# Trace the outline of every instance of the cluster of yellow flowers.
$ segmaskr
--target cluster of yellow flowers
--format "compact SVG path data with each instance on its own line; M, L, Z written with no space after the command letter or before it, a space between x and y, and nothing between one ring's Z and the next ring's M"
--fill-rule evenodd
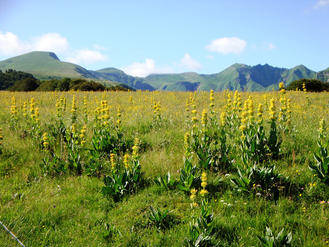
M22 108L23 113L23 117L26 118L27 116L27 103L25 100L23 104L23 110Z
M201 122L203 129L205 129L208 122L208 115L206 110L204 109L202 113Z
M226 118L227 116L225 111L222 111L220 116L220 120L222 128L224 125L225 127L226 122Z
M248 103L246 100L244 103L244 106L242 110L241 117L241 124L239 128L241 132L243 132L247 129L248 113Z
M11 114L11 118L17 120L17 115L18 113L16 104L16 100L14 96L12 97L11 106L10 112Z
M86 135L85 137L87 129L87 125L85 124L80 131L80 136L79 134L80 140L80 145L83 146L85 145L86 141Z
M276 119L276 113L275 100L272 98L270 101L269 111L270 113L270 120L275 121Z
M75 95L73 95L72 102L71 112L72 114L72 122L75 122L77 118L77 112L76 99Z
M100 107L97 107L95 111L96 116L96 120L101 121L102 125L106 126L109 122L110 116L110 106L109 108L107 100L101 100L100 105Z
M124 155L123 162L125 169L129 169L129 161L130 155L127 153Z
M192 105L192 109L194 110L191 111L192 115L192 120L193 128L196 128L197 127L198 117L197 119L197 114L196 105Z
M280 82L279 85L280 93L285 94L286 91L285 90L284 85L285 87L284 82Z
M132 153L132 157L133 159L137 159L138 157L139 150L140 146L140 142L139 138L136 137L134 140L134 146L132 148L133 152Z
M45 132L44 134L43 132L42 139L42 143L44 150L48 150L49 148L49 137L47 132Z
M242 102L241 98L241 94L236 90L234 93L233 104L235 112L236 111L241 111Z
M214 90L211 90L210 93L210 105L209 103L210 112L213 113L213 109L215 105L214 102L215 98L214 100Z
M184 136L184 145L185 153L185 157L189 157L190 155L190 135L187 131Z
M59 118L63 117L63 115L66 109L66 99L65 97L61 97L56 99L56 116Z
M115 162L116 155L113 153L110 154L110 158L111 168L114 173L116 170L116 160Z
M200 195L202 196L204 196L209 193L208 192L206 189L207 183L207 173L205 172L203 172L201 176L201 184L202 190L201 188Z
M32 120L33 121L37 123L40 121L39 116L39 108L37 107L36 106L35 98L33 96L30 101L30 116Z
M160 110L161 112L161 107L160 102L157 103L156 101L153 106L153 113L155 118L158 119L162 116L161 115Z

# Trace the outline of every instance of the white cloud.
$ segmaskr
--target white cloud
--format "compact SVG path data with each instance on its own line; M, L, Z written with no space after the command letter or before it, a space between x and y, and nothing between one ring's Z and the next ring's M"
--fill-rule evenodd
M86 64L98 62L107 60L107 57L100 52L95 50L83 49L74 52L73 56L66 58L65 60L72 63L78 63L76 64L82 63Z
M67 39L56 33L48 33L38 37L36 37L29 41L21 41L18 36L10 32L4 33L0 32L0 55L11 56L17 55L28 52L37 50L38 51L51 51L60 53L66 51L69 47Z
M32 50L45 51L50 51L59 53L64 52L70 47L66 38L57 33L47 33L34 39L32 44L30 45Z
M69 61L75 63L90 64L101 61L104 61L108 58L100 52L106 49L98 44L93 45L93 49L85 49L77 50L70 48L68 40L64 37L57 33L47 33L40 36L34 37L32 39L25 41L20 40L18 36L10 32L2 33L0 30L0 56L14 56L33 51L51 51L66 57L65 61Z
M237 54L241 53L245 48L247 43L243 40L236 37L223 37L225 38L220 38L212 41L209 45L205 46L208 51L215 52L219 53L226 54L232 53Z
M196 60L191 57L190 54L186 53L181 60L181 66L184 68L191 70L197 70L201 68L201 64Z
M315 8L323 7L324 6L329 5L329 0L318 0L317 5L316 3Z
M144 77L151 74L158 73L172 73L173 71L173 69L169 67L157 67L154 60L150 58L146 58L144 62L135 62L121 69L124 71L124 72L130 75L141 77Z
M4 33L3 34L0 30L0 55L10 56L19 54L24 52L29 49L28 44L25 44L19 40L19 38L14 34L10 32Z

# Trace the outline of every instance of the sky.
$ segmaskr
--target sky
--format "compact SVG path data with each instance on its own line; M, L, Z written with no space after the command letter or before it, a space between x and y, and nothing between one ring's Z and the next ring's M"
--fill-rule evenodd
M144 77L152 73L176 73L192 71L203 74L218 73L234 63L241 63L250 65L267 64L278 67L290 68L302 64L315 71L323 70L329 67L329 0L176 0L95 0L91 1L73 0L0 0L0 60L23 54L32 51L53 51L61 60L78 64L86 68L95 70L110 67L119 68L131 75Z

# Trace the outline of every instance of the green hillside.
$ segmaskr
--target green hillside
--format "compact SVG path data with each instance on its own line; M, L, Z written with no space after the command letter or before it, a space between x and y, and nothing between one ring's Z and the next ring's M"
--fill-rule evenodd
M168 88L169 85L174 84L181 81L187 81L192 83L196 82L200 82L202 81L202 77L198 74L193 72L187 72L189 73L171 74L152 74L144 78L144 81L157 89L166 88Z
M60 61L55 53L49 52L45 52L35 51L22 55L11 58L0 62L0 69L2 70L13 69L18 71L22 71L33 74L36 78L40 79L59 78L67 77L76 78L91 78L96 79L94 75L90 72L81 66L70 63Z
M115 82L121 83L135 89L176 91L212 90L221 91L227 89L231 90L250 91L266 91L278 88L278 82L284 81L287 85L293 81L300 79L317 79L329 82L329 68L317 73L309 69L303 65L300 65L290 69L274 67L267 64L263 65L250 66L243 64L235 64L218 73L210 74L200 74L193 72L170 74L152 74L144 78L127 75L124 71L111 67L106 68L95 71L88 70L78 65L60 61L54 53L50 52L31 52L26 54L8 59L0 62L0 70L13 69L33 74L37 79L61 78L65 77L91 79L96 80L106 85Z
M100 70L94 71L92 72L100 79L114 81L124 83L133 88L137 89L148 90L152 91L156 89L155 88L147 83L145 82L143 78L134 77L126 74L122 71L118 69L109 67L111 68L105 68Z

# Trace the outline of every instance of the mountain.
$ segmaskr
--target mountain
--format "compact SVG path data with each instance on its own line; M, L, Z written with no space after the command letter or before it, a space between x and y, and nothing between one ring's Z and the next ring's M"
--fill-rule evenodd
M97 80L102 80L105 85L108 81L122 83L127 85L136 89L149 90L185 91L208 90L213 89L217 91L221 91L227 89L245 91L266 91L278 88L278 83L282 81L288 84L295 80L304 78L311 79L317 79L329 82L329 68L318 73L309 69L303 65L300 65L290 69L274 67L267 64L263 65L250 66L243 64L234 64L219 73L209 74L199 74L194 72L190 72L171 74L152 74L144 78L127 75L124 71L111 67L106 68L94 71L86 69L78 65L60 61L54 52L31 52L26 54L8 59L0 62L0 70L13 69L33 74L37 79L62 78L66 77L75 78L81 78Z
M171 74L160 74L150 75L145 78L145 81L157 89L175 91L186 87L181 84L183 81L187 87L187 92L198 82L197 90L208 90L213 89L217 91L221 91L227 89L231 90L250 91L263 91L270 90L277 87L279 82L283 81L287 84L295 80L303 78L316 78L316 72L310 70L303 65L297 66L291 69L273 67L267 64L263 65L250 66L242 64L234 64L219 73L206 75L204 74L191 73ZM192 85L186 85L187 81Z
M327 82L329 83L329 68L328 68L325 70L321 71L317 73L317 79L322 81Z
M77 78L81 77L86 78L94 78L94 75L84 68L80 66L71 63L63 62L59 60L55 53L51 52L45 52L35 51L22 55L10 58L6 60L0 62L0 69L2 70L13 69L18 71L22 71L33 74L36 78L41 79L57 78L68 77Z

